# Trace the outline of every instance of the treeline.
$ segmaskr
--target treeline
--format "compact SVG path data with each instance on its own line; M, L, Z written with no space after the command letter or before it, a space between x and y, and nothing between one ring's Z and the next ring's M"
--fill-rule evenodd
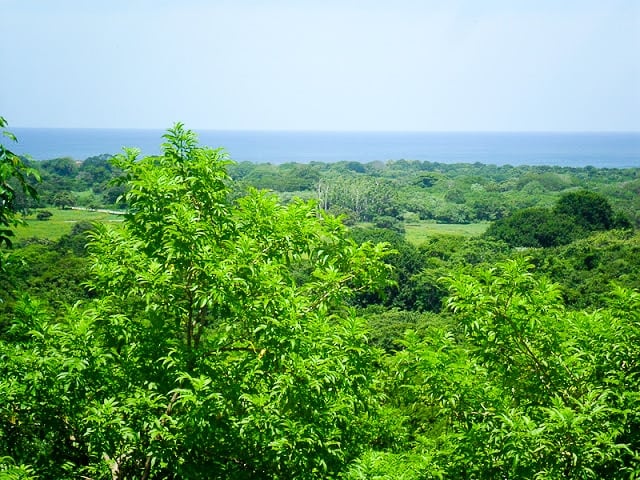
M515 168L474 165L436 166L418 161L371 164L251 165L230 163L223 151L199 147L194 134L179 125L167 132L162 156L139 158L131 151L110 160L120 187L127 210L121 225L79 224L59 241L30 240L3 255L0 297L4 299L0 335L0 478L174 479L179 478L264 479L318 478L337 479L631 479L640 476L640 238L628 209L638 200L624 194L609 196L609 188L634 185L636 170ZM422 216L396 200L413 191L462 207L478 193L491 191L509 206L481 236L433 235L420 245L408 242L399 227ZM492 191L487 185L512 185L527 178L563 179L562 188L540 190L537 202L520 188ZM371 198L354 196L343 204L330 203L328 189L345 190L353 179L371 186Z
M293 198L317 199L322 208L332 213L345 215L347 222L374 222L386 227L418 220L427 220L444 223L470 223L494 221L526 208L550 208L562 194L579 189L587 189L606 197L616 209L636 226L640 226L640 169L608 169L535 166L498 166L479 164L447 164L417 161L398 160L363 164L351 162L297 164L291 163L278 165L243 162L229 167L235 190L241 192L249 186L276 192L285 203ZM39 200L35 202L24 196L20 197L19 206L23 209L54 206L114 207L117 199L124 193L125 186L112 181L121 174L110 162L111 156L104 154L78 162L65 158L26 163L39 172L42 179Z
M277 165L242 163L230 167L230 174L236 181L278 192L285 200L294 196L318 199L322 207L333 213L344 214L353 222L372 221L389 216L399 221L428 220L445 223L466 223L491 221L502 218L524 208L552 206L562 194L581 189L586 189L601 194L636 225L640 225L640 169L608 169L535 166L499 166L479 164L446 164L422 161L400 160L362 164L355 162L292 164Z
M38 173L41 182L32 181L32 185L38 187L38 197L34 198L18 190L16 192L16 207L22 211L28 211L35 208L54 207L64 208L74 206L80 206L90 208L108 207L115 208L119 197L124 193L124 187L116 185L113 180L120 175L120 171L111 164L112 155L103 154L94 157L90 157L81 162L77 162L69 158L59 158L41 161L32 161L22 158L24 164Z

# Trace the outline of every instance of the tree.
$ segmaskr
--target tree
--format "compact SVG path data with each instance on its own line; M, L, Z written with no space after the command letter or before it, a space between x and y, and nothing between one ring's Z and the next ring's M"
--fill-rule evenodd
M348 171L342 173L323 176L317 187L318 197L323 207L330 211L336 209L346 209L352 212L356 219L360 221L370 221L379 216L391 216L395 217L399 214L396 188L391 182L371 176L364 176Z
M613 228L615 224L615 214L608 200L603 196L595 192L584 190L566 193L559 198L554 208L554 213L560 215L566 215L572 218L576 224L588 231L603 230L607 230Z
M78 165L73 159L66 157L62 158L58 158L49 160L45 160L41 162L40 166L44 171L63 177L75 177L78 172Z
M527 258L497 263L492 269L481 268L469 273L457 272L449 279L450 295L447 303L457 327L429 329L423 337L409 331L404 342L405 348L390 360L389 396L397 407L396 414L404 418L405 431L397 436L409 439L403 451L371 451L356 464L347 478L397 478L386 472L401 472L403 478L532 478L559 479L636 478L640 470L639 386L640 293L616 287L596 311L569 311L563 306L558 285L534 274Z
M97 156L93 156L86 159L79 165L78 169L79 171L78 180L82 180L84 184L87 188L92 188L97 191L100 190L106 186L110 179L117 175L117 173L110 162L112 155L106 154L102 154Z
M44 210L39 212L38 212L36 216L37 220L46 221L50 219L53 215L50 211Z
M0 143L0 248L3 243L8 247L12 245L11 238L13 235L12 227L18 223L18 219L16 215L16 191L11 181L17 182L19 188L32 198L36 198L37 192L30 182L33 179L39 179L36 171L25 166L18 156L11 151L2 143ZM11 141L17 141L16 136L6 130L8 124L4 118L0 116L0 128L3 137L7 138ZM2 257L0 254L0 272L3 264Z
M568 245L533 252L533 261L537 266L538 271L543 273L562 286L564 300L567 306L580 309L597 308L601 306L603 297L607 296L613 282L634 289L640 288L640 233L629 230L613 230L604 232L597 232L584 239L579 239Z
M519 210L509 216L493 222L486 231L486 236L501 240L514 247L553 247L568 244L577 239L587 237L591 232L616 228L632 228L631 222L621 213L616 214L606 198L597 193L585 190L566 193L561 196L552 210L536 207Z
M76 205L76 199L73 194L67 191L58 191L54 196L52 200L52 204L62 209L68 208Z
M254 190L233 202L225 152L197 146L195 135L178 124L166 133L162 156L139 159L135 149L113 159L129 188L124 198L130 207L121 227L96 226L90 246L93 291L99 297L86 312L71 313L68 321L55 326L31 317L20 334L28 340L12 358L23 359L22 365L11 361L0 368L0 388L10 392L14 401L1 405L5 431L23 431L1 446L18 462L32 462L38 472L47 477L136 478L294 478L334 476L357 457L369 439L367 424L376 413L373 370L378 353L367 345L363 323L345 301L359 291L385 286L389 276L385 245L354 244L337 218L322 214L314 203L294 202L284 207L272 195ZM41 377L38 393L16 389L17 377L30 365ZM50 409L40 412L32 402L47 401ZM307 281L299 282L298 271L308 270Z
M534 207L520 210L507 217L492 222L485 233L487 237L503 241L513 247L549 247L567 244L585 234L581 226L575 222L573 217L561 212L553 212L545 208L538 208Z

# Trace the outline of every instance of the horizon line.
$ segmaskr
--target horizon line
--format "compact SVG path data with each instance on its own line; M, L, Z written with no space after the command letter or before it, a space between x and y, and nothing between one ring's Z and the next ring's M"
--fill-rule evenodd
M563 130L528 129L520 130L465 130L461 129L443 130L421 130L409 129L405 130L393 129L385 130L381 129L361 130L301 129L268 129L248 128L242 129L187 127L187 130L207 132L226 132L233 133L237 132L258 133L311 133L350 134L387 134L391 133L442 134L598 134L607 133L630 134L640 134L640 130L615 130L611 129ZM170 127L71 127L65 126L61 127L37 126L10 126L6 130L20 129L25 130L99 130L121 131L125 130L134 131L167 131Z

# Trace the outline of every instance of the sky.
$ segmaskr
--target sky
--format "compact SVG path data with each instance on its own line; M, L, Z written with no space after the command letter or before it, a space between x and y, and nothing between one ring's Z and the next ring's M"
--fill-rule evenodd
M178 120L196 129L251 130L404 131L640 131L640 0L108 0L0 0L2 31L0 45L0 114L14 127L166 128Z

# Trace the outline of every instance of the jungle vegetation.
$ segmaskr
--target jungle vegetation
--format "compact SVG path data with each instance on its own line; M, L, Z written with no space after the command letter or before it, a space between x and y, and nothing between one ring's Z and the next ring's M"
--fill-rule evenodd
M235 164L224 150L200 146L195 135L178 123L164 135L161 156L141 158L135 149L85 160L55 159L38 163L16 157L7 147L0 151L0 238L3 242L0 289L0 479L295 479L633 479L640 475L640 237L638 233L639 169L613 169L440 164L400 160L386 163ZM121 223L77 222L61 237L11 239L22 213L38 212L43 223L70 206L121 209ZM430 222L487 224L485 233L474 235L431 234L418 243L406 240L405 228Z

